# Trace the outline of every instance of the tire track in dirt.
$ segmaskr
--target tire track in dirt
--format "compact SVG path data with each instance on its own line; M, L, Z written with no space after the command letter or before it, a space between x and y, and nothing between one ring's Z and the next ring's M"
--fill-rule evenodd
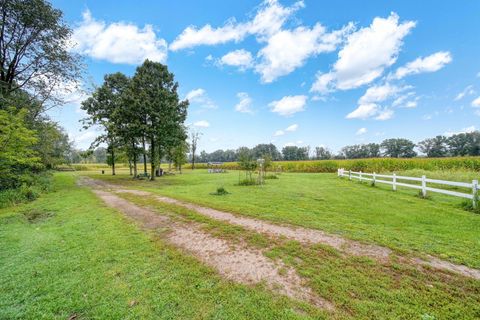
M304 284L304 280L296 273L295 269L288 267L280 261L274 261L268 258L259 250L250 248L243 244L236 244L213 236L201 230L198 224L178 222L149 210L138 206L110 192L96 189L94 184L93 192L109 206L123 213L140 224L143 228L152 230L161 229L166 229L165 238L168 242L192 254L205 264L216 269L219 274L228 279L239 283L250 284L264 283L268 289L294 299L310 303L328 311L334 311L334 305L326 299L320 297Z
M391 249L380 246L362 243L326 233L320 230L286 225L278 225L261 220L237 215L230 213L202 206L140 190L126 189L96 180L87 178L89 184L99 187L109 188L119 193L128 193L136 195L150 196L161 202L175 205L183 207L213 219L222 221L243 227L269 236L280 237L284 237L307 244L324 244L332 247L344 253L357 256L366 256L374 259L380 262L388 262L393 255L408 263L420 266L427 266L432 268L455 273L468 277L480 280L480 270L446 261L430 255L426 255L426 259L418 258L407 258L394 254Z

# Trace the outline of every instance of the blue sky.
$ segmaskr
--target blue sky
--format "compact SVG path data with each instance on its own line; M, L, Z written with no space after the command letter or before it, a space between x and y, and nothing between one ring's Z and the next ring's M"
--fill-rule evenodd
M480 43L478 35L480 28L480 1L341 1L329 2L308 0L300 1L91 1L54 0L53 5L64 12L66 20L74 30L75 51L85 55L87 68L82 86L87 89L100 84L104 74L120 71L132 76L137 65L147 58L167 64L179 83L181 97L190 99L188 123L192 129L203 132L199 149L209 151L273 142L280 148L286 145L313 146L324 145L335 151L348 144L378 142L390 137L404 137L417 141L440 134L450 134L480 128ZM51 117L64 126L80 148L87 148L97 133L94 129L82 130L79 120L84 116L77 105L84 95L76 93L68 96L69 103L50 112Z

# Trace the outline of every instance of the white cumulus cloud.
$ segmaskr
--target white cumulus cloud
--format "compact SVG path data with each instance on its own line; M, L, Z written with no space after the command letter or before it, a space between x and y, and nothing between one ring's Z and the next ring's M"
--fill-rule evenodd
M428 56L423 58L421 57L418 58L397 69L394 76L395 79L400 79L406 76L415 74L435 72L443 68L447 64L451 62L452 60L451 54L449 52L441 51Z
M269 104L272 112L277 113L282 116L289 116L302 111L305 109L305 105L307 100L307 96L303 95L298 95L294 96L286 96L281 99L277 101L273 101Z
M196 104L201 106L202 108L209 109L216 109L217 107L215 103L210 99L206 91L207 90L205 90L201 88L197 88L188 92L185 98L186 99L192 104Z
M348 37L345 45L338 54L338 59L329 73L318 74L316 82L312 86L311 91L325 93L336 89L345 90L359 87L372 82L383 74L385 68L389 67L395 63L402 46L404 37L409 34L410 30L415 26L415 22L407 21L399 24L399 17L396 13L392 13L388 18L384 18L376 17L370 26L351 33Z
M476 127L473 125L462 129L458 131L447 131L443 134L448 137L458 134L465 133L470 133L476 131Z
M219 63L222 65L227 65L237 67L241 70L244 70L251 67L253 63L253 58L250 52L243 49L239 49L241 50L235 50L230 52L226 54L220 58Z
M277 130L274 134L274 136L282 136L286 133L282 130Z
M359 104L364 104L380 102L384 101L399 92L405 89L405 88L400 87L386 83L387 84L374 86L368 88L365 93L359 100Z
M479 108L480 106L480 95L479 97L472 101L471 105L476 108Z
M193 26L187 27L172 43L169 48L173 51L190 48L201 45L214 45L221 44L233 41L237 42L244 39L248 35L256 35L260 42L270 35L278 31L289 17L300 8L304 6L303 1L298 1L290 7L285 7L279 4L277 0L265 0L260 6L255 16L251 20L241 23L237 22L235 18L230 18L223 26L216 28L208 24L200 28Z
M474 89L473 90L473 85L468 85L463 91L458 93L455 98L454 100L457 101L462 99L466 96L475 94L476 93Z
M261 49L258 55L261 60L255 69L261 76L262 81L266 83L272 82L279 77L289 74L297 68L303 66L305 62L309 57L317 55L323 52L329 52L334 51L343 40L346 34L353 28L352 24L331 33L327 33L325 27L318 23L312 28L302 26L292 30L282 30L272 35L268 40L266 46Z
M95 20L89 10L83 11L83 20L79 25L74 28L72 37L73 45L72 50L96 59L109 61L113 63L140 64L146 59L164 63L167 58L167 43L164 39L158 38L153 29L153 26L148 24L141 28L134 24L125 22L117 22L108 24L104 21Z
M298 128L299 127L298 124L293 124L289 126L284 130L290 132L295 132Z
M359 129L358 129L356 133L356 135L362 135L367 133L368 132L367 128L363 127Z
M370 117L375 116L378 112L380 107L376 104L374 103L370 103L368 104L364 104L360 105L353 111L349 113L346 117L348 119L366 119Z
M246 92L240 92L236 94L238 95L236 96L240 99L239 103L236 104L235 109L237 112L244 113L253 113L253 111L251 108L252 100Z
M392 109L384 108L383 110L379 112L379 113L375 118L375 120L379 120L381 121L388 120L392 118L394 114L394 112Z

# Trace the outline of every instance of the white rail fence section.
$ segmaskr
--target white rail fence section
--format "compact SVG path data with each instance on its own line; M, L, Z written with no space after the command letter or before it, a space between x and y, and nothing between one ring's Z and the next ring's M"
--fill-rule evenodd
M391 175L385 175L383 174L358 172L342 169L338 169L338 177L348 177L349 180L356 179L360 181L371 181L373 184L380 183L392 185L392 189L396 192L397 186L399 186L421 190L423 197L426 197L428 191L464 198L472 200L473 207L477 208L478 202L478 180L474 180L470 183L458 182L433 179L429 179L424 175L420 178L416 177L400 176L395 174ZM472 193L467 193L441 189L427 186L427 183L431 183L439 185L443 185L466 188L470 189ZM421 182L419 185L409 183L399 182L396 180ZM383 180L385 179L392 179L390 180Z

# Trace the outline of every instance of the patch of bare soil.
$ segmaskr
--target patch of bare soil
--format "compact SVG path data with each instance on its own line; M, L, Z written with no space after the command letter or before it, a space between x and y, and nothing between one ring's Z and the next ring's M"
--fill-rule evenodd
M309 302L318 307L328 310L333 310L333 304L315 294L310 288L305 285L294 269L286 266L280 261L275 262L265 257L261 251L250 248L244 245L233 244L223 239L216 238L202 231L197 224L175 222L165 216L161 216L147 209L135 205L109 192L101 190L93 190L108 206L114 208L140 223L142 227L149 229L168 228L166 238L170 243L191 253L204 263L216 269L221 275L230 280L246 284L252 284L263 283L271 290L295 299Z
M156 196L150 193L153 196L158 200L166 203L178 205L195 211L210 218L223 221L244 227L251 230L273 236L281 236L298 241L302 243L312 243L325 244L337 249L342 252L353 255L370 257L382 262L387 262L392 254L392 251L388 248L380 246L365 244L359 242L346 239L335 235L331 235L318 230L289 226L283 226L269 223L261 220L250 218L237 216L233 214L201 206L162 196ZM445 261L429 255L427 259L414 258L410 260L412 263L429 266L433 268L463 275L464 276L476 279L480 279L480 270L475 269ZM131 190L119 190L119 192L131 192ZM142 191L144 196L146 191Z
M366 256L381 262L387 262L392 254L391 250L385 247L367 244L343 238L339 236L329 234L319 230L291 226L279 225L256 219L236 215L226 212L213 209L163 196L159 196L149 192L137 190L125 189L120 188L100 182L100 186L111 188L116 192L120 192L146 196L153 196L159 201L184 207L214 219L241 226L248 229L271 236L280 237L284 237L298 241L302 243L315 244L325 244L347 254L358 256ZM427 266L437 269L455 273L468 277L480 280L480 270L461 265L455 264L429 255L426 259L417 258L409 259L411 263ZM87 182L93 186L97 182Z
M214 219L223 221L240 226L261 233L277 237L284 237L298 241L302 243L315 244L325 244L343 252L353 255L362 256L367 256L382 261L386 261L389 257L391 250L387 248L373 245L364 244L346 239L317 230L290 226L284 226L273 224L257 219L237 216L230 213L217 210L188 203L174 199L161 196L155 196L156 200L171 204L179 205Z

